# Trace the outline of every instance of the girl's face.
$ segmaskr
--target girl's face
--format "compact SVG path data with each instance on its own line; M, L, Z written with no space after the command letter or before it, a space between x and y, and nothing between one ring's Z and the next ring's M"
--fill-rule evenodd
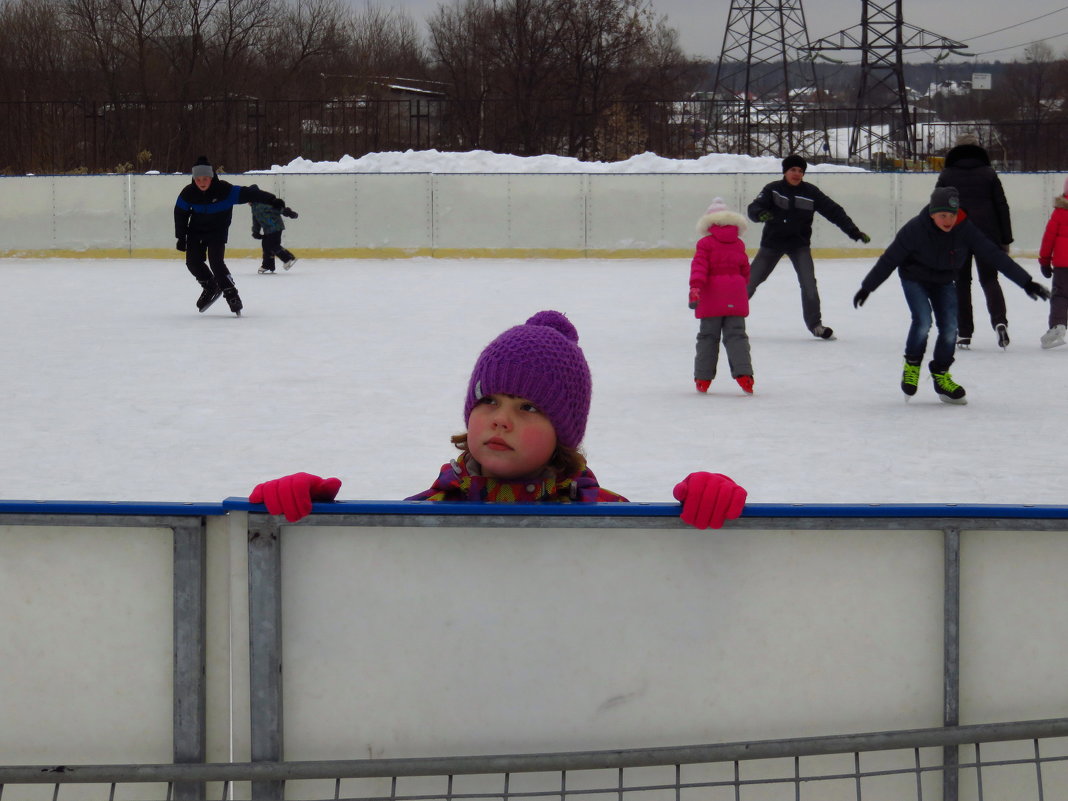
M211 176L199 176L192 179L199 190L206 191L210 185L212 180Z
M552 423L535 405L525 398L504 394L494 394L482 398L473 408L468 421L467 438L469 451L482 468L482 474L488 477L507 480L513 480L537 476L549 461L557 445L557 438Z
M930 215L936 226L943 231L948 232L954 227L957 217L957 213L953 212L947 212L939 211Z

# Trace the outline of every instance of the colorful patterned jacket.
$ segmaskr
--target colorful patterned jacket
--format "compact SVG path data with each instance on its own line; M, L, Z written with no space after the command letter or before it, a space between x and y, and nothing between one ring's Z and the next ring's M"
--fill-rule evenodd
M442 466L439 476L430 488L404 500L457 501L497 503L555 502L560 503L583 502L627 502L625 497L600 487L594 474L585 466L577 475L565 477L552 476L524 481L505 481L471 474L468 467L469 454L464 453L455 460Z

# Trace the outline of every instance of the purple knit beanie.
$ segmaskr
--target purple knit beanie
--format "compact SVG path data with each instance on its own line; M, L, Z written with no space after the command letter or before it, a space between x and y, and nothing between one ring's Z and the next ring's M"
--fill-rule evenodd
M523 324L508 329L487 345L476 362L469 382L464 409L464 422L468 423L472 409L481 398L493 394L510 394L528 399L544 413L553 425L559 444L576 449L583 439L590 406L592 383L589 368L578 342L578 332L565 315L557 311L547 310L538 312Z

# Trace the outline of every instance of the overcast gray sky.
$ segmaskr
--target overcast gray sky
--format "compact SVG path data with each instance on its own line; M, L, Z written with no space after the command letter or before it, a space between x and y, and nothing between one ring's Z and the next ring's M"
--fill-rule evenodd
M1022 59L1023 48L1030 42L1045 38L1056 56L1061 56L1068 52L1068 2L1060 0L904 0L903 9L906 22L945 37L965 42L979 59L1008 61ZM721 51L731 0L652 0L653 7L660 15L667 15L669 24L679 31L682 46L687 55L716 59ZM860 25L862 0L809 0L803 4L810 39L817 39ZM373 5L407 10L420 25L442 2L451 3L457 0L377 0ZM909 61L929 59L933 54L918 54Z

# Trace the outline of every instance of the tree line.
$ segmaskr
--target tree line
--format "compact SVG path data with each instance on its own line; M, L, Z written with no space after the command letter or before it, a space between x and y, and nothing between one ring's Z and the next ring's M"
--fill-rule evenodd
M652 0L444 0L421 28L407 13L370 4L357 8L342 0L0 0L0 99L7 121L0 129L0 170L11 172L121 169L184 170L198 153L222 150L236 169L263 168L265 160L292 159L310 148L324 160L392 147L485 148L526 155L554 153L586 159L622 158L645 149L676 157L692 157L707 138L709 114L680 106L713 85L716 65L688 58L679 47L678 34L655 10ZM971 117L1052 121L1063 115L1064 63L1040 48L1023 64L998 69L993 92L963 97L935 96L930 104L947 119ZM857 69L837 66L819 76L828 103L844 110L853 102ZM697 137L694 120L704 114L704 140ZM414 93L398 99L397 84Z

